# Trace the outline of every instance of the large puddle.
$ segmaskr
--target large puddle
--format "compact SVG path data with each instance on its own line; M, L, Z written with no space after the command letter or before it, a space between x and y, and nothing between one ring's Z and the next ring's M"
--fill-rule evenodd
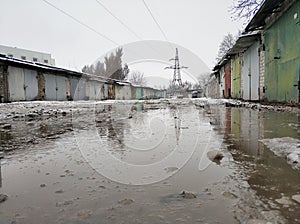
M64 114L45 116L10 118L4 121L12 126L0 131L0 147L6 151L5 158L1 160L0 193L8 196L7 200L0 204L0 223L268 223L287 223L300 222L300 206L292 197L300 194L300 172L283 157L276 156L259 139L290 137L299 140L299 117L295 114L261 111L242 108L226 108L222 105L210 105L204 100L170 100L166 101L87 103L74 103L72 111ZM222 157L215 159L210 157L219 153Z

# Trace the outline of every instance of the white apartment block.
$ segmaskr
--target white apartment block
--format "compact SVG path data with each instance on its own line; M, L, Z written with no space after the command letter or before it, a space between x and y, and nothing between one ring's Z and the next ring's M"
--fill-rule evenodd
M55 66L55 59L52 58L51 55L52 54L40 52L28 50L14 47L10 47L2 45L0 45L0 54L6 55L8 57L15 58L32 62L47 64L53 66Z

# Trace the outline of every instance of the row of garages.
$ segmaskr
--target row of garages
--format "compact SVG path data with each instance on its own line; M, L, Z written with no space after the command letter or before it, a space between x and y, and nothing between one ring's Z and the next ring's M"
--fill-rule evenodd
M0 96L1 102L28 101L37 100L56 101L79 100L101 100L112 99L121 100L142 99L165 98L165 90L159 90L147 87L134 86L127 82L123 82L116 80L102 78L98 76L93 76L86 74L65 69L28 62L16 59L8 58L6 56L0 55Z
M247 26L243 34L238 39L235 44L219 62L215 67L207 86L206 91L206 96L217 98L230 98L254 101L261 101L291 103L298 103L300 99L300 0L281 0L277 1L271 0L266 0L257 13Z

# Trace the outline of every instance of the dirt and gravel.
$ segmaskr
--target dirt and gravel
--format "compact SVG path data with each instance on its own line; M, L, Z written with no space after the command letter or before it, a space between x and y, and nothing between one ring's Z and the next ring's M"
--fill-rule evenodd
M296 108L270 106L236 101L203 99L166 99L162 100L128 101L80 102L25 102L6 104L0 104L0 150L2 154L0 176L0 221L5 223L173 223L300 223L299 209L300 181L296 162L288 161L286 151L296 153L299 148L299 114ZM143 176L139 171L151 165L151 169L143 171L148 174ZM135 170L124 165L135 165ZM108 155L112 156L116 161L109 160ZM167 161L170 156L175 158L171 161ZM119 161L125 162L118 167ZM187 159L181 164L185 155ZM157 166L164 161L165 165ZM126 170L130 170L130 176Z

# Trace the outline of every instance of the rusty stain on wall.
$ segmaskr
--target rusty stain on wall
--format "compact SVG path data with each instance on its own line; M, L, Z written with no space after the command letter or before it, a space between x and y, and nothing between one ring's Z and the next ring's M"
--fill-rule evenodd
M7 102L9 100L8 97L8 85L7 74L7 70L8 66L2 65L0 65L0 102Z
M38 72L38 77L37 75L38 83L38 95L37 100L45 100L45 78L42 72Z
M225 66L225 98L231 98L231 61L229 61Z
M66 82L66 92L67 100L71 100L71 86L70 79L67 79Z

